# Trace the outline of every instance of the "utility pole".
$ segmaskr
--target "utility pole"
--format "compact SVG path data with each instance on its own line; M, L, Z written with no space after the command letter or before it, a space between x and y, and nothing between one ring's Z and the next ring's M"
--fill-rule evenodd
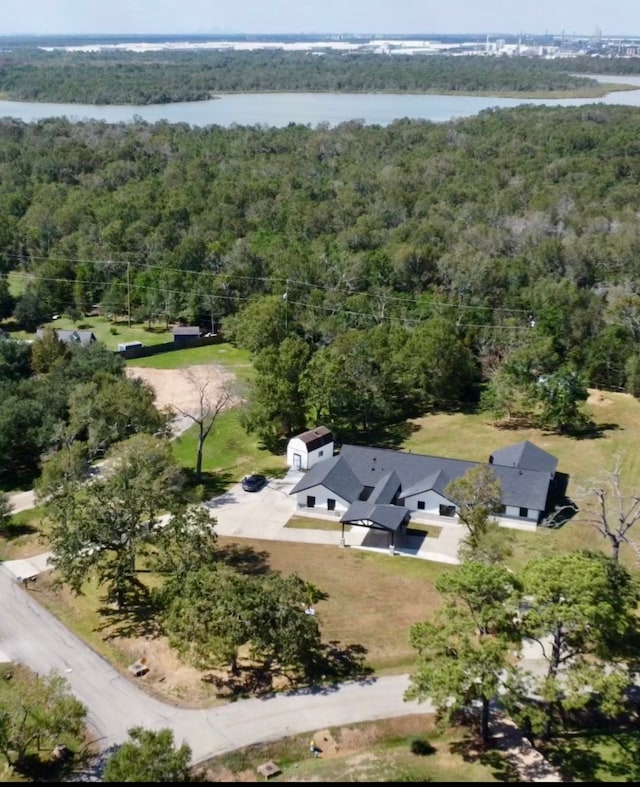
M130 285L130 260L127 260L127 307L128 327L131 328L131 308Z

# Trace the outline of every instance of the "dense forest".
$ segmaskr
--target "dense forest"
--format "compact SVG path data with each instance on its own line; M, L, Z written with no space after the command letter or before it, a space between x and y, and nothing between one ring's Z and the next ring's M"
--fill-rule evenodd
M258 378L246 421L268 444L320 418L345 435L442 407L479 402L499 418L532 412L557 429L575 427L575 408L587 385L640 393L640 226L640 111L631 107L594 105L578 108L521 107L513 110L488 110L475 117L442 124L401 119L384 128L351 122L334 127L210 127L192 130L185 124L110 124L52 119L29 124L7 118L0 123L0 271L28 282L25 292L15 300L0 277L0 320L31 330L57 312L81 317L98 304L107 315L131 313L136 320L222 325L227 336L253 352Z
M530 58L467 56L463 57L360 54L344 54L328 51L321 54L275 51L223 52L219 51L105 52L68 52L20 48L0 56L0 93L11 100L98 104L131 104L140 105L209 99L222 92L325 92L470 93L513 95L602 95L605 89L593 79L574 75L584 64L573 60L550 61ZM639 73L638 60L633 68L624 73Z

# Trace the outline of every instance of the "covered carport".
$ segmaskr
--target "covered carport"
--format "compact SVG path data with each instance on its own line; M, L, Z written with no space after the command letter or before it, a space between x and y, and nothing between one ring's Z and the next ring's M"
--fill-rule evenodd
M388 546L390 551L394 550L398 539L410 518L410 512L406 507L390 504L374 504L364 501L354 501L340 519L342 525L341 544L344 544L344 524L363 526L373 530L383 531L389 533L389 541Z

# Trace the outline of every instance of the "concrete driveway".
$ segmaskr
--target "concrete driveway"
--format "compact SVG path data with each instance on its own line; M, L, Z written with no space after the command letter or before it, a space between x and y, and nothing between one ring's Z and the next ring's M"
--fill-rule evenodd
M290 475L282 479L269 479L268 484L257 492L246 492L238 482L222 495L207 502L206 505L212 515L217 521L216 531L219 535L271 539L278 537L286 524L296 511L296 500L289 493L296 482Z

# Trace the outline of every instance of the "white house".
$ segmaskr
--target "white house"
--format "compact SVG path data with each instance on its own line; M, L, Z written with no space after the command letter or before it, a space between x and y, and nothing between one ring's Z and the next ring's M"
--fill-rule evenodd
M309 430L290 439L287 448L287 465L296 469L307 470L317 463L333 456L334 448L334 440L332 432L326 426L319 426L314 429Z
M420 514L458 521L456 503L447 496L447 484L480 463L362 446L343 445L338 455L314 459L313 466L289 493L296 495L298 509L336 512L342 523L353 523L394 532L403 527L413 515L419 518ZM523 529L535 529L544 514L555 480L557 459L528 441L494 451L489 460L502 489L501 505L496 512L502 523Z

